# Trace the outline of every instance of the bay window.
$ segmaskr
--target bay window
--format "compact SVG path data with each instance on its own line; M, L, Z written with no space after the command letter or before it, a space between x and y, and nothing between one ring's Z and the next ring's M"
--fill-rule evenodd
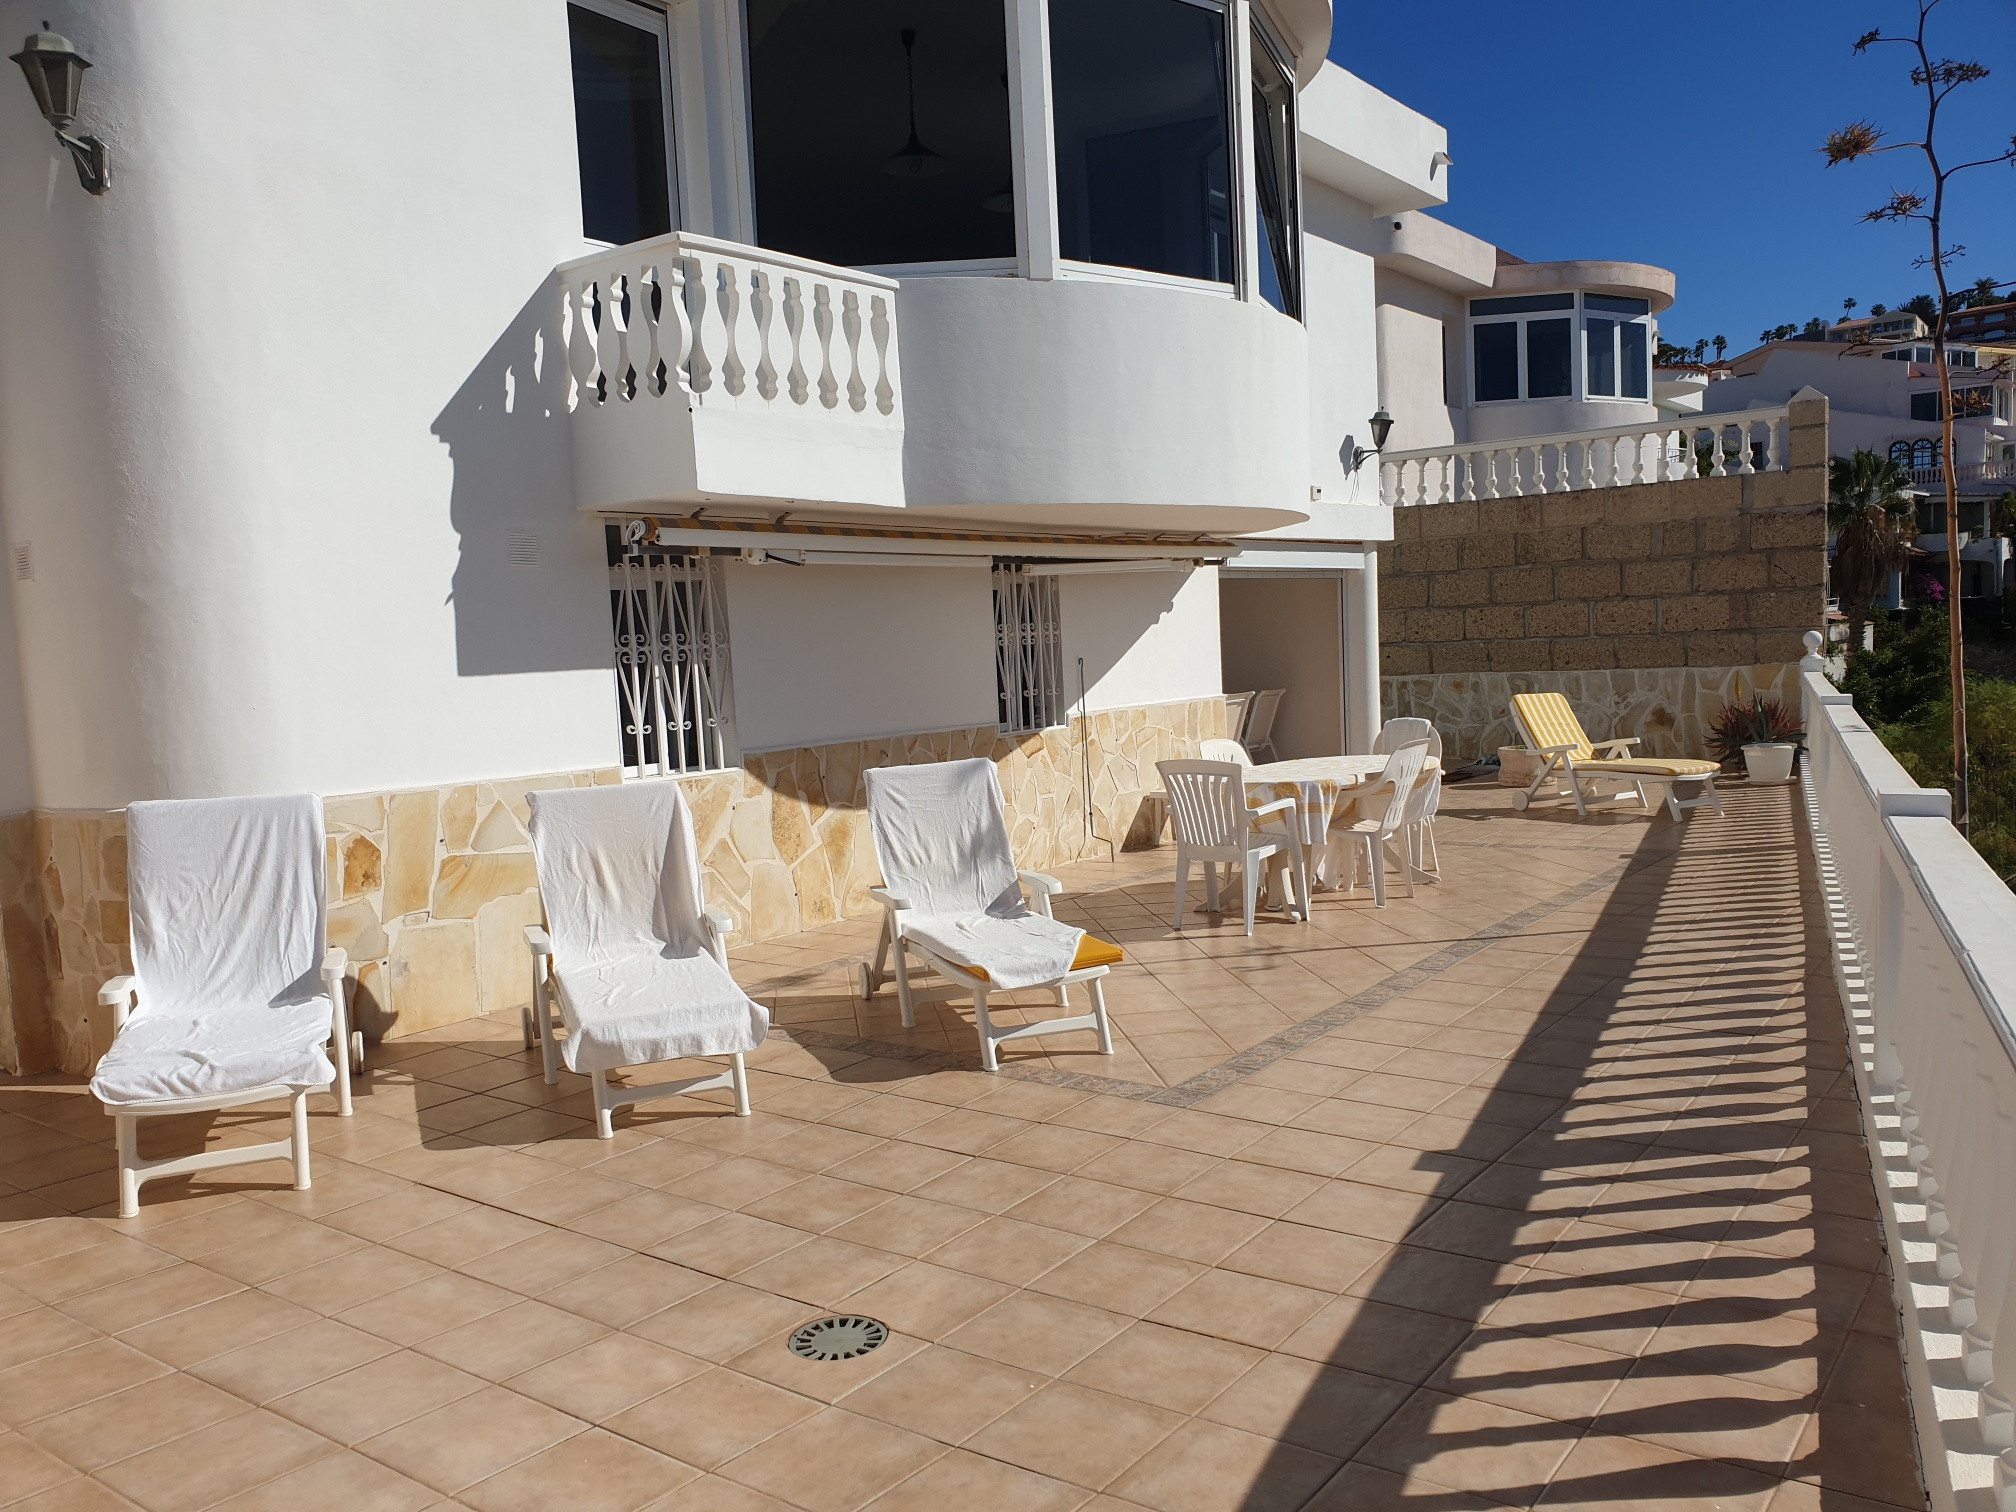
M1185 0L1071 0L1050 8L1050 57L1061 256L1067 259L1230 284L1235 277L1226 12L1218 5Z
M1470 300L1472 359L1472 404L1541 399L1650 399L1651 329L1648 300L1566 292ZM1577 350L1578 311L1581 344Z

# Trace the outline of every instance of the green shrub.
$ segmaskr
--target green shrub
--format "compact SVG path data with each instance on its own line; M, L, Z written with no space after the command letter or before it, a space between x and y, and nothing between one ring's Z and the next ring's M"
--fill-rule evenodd
M1948 619L1944 610L1924 610L1909 630L1898 620L1882 615L1875 620L1875 648L1850 655L1841 687L1854 698L1855 708L1874 726L1906 721L1930 704L1949 699Z
M1969 676L1967 689L1971 839L1975 848L2005 882L2016 888L2016 682ZM1903 719L1888 724L1870 720L1880 738L1920 786L1952 789L1951 700L1923 704ZM1940 624L1943 681L1943 617Z

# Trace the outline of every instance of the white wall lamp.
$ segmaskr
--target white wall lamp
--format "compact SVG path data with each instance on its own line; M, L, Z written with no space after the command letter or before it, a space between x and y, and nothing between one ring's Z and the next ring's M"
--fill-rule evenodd
M82 186L89 194L102 195L109 189L110 173L105 144L95 136L73 134L67 129L74 122L80 98L83 72L91 66L68 39L47 29L46 21L43 30L25 38L22 50L11 57L26 77L41 114L53 127L58 140L71 154Z
M1352 467L1354 472L1364 464L1367 459L1382 452L1394 422L1382 405L1368 421L1368 428L1373 445L1369 448L1361 446L1354 446L1352 457Z

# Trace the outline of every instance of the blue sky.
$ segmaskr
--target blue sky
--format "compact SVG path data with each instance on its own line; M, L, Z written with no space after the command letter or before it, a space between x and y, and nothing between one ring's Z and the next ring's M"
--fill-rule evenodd
M1831 128L1865 116L1901 140L1917 139L1923 97L1907 83L1908 50L1886 46L1855 57L1853 39L1868 29L1900 30L1916 16L1913 0L1699 0L1682 8L1633 0L1442 0L1376 4L1338 0L1331 57L1392 96L1446 125L1454 162L1451 203L1434 213L1531 261L1592 257L1646 261L1677 273L1677 304L1661 319L1662 335L1678 344L1726 333L1734 354L1750 347L1763 327L1840 315L1843 298L1893 305L1933 286L1930 271L1910 264L1930 246L1925 227L1860 225L1857 218L1899 188L1925 182L1922 155L1902 152L1828 170L1816 150ZM2016 133L2016 0L1943 0L1933 17L1934 52L1985 62L1992 77L1963 89L1942 113L1939 143L1948 162L1991 155ZM1967 246L1948 280L2016 279L2016 169L1989 166L1958 176L1950 193L1947 239Z

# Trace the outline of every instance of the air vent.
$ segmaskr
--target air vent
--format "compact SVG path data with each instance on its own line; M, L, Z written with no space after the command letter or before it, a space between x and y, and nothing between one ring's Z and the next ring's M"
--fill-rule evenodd
M32 543L19 543L12 548L12 566L13 576L16 581L33 581L35 576Z
M512 567L535 568L539 565L539 536L534 530L512 530L506 546L506 560Z

